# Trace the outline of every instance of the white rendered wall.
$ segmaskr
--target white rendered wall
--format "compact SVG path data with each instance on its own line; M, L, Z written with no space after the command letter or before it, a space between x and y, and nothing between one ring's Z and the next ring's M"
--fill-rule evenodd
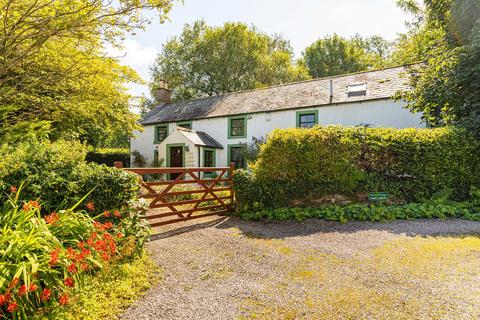
M424 128L425 124L421 121L421 113L414 114L404 108L405 102L387 99L378 100L300 109L249 114L247 118L247 138L235 139L228 139L228 117L222 117L196 120L192 120L192 129L205 132L220 143L225 148L216 150L216 166L227 166L227 146L244 142L251 142L253 137L266 137L274 128L289 128L296 127L296 115L297 111L318 110L318 125L333 125L354 126L362 124L368 124L374 127L411 128ZM131 151L137 150L150 161L153 159L153 150L157 145L153 145L154 137L154 125L147 125L142 133L136 133L137 138L131 140ZM159 147L159 157L166 159L165 143L184 143L183 139L176 135L171 134ZM198 166L197 151L195 147L190 147L191 157L187 164L192 163L192 166ZM176 127L176 123L169 123L169 133L173 132Z

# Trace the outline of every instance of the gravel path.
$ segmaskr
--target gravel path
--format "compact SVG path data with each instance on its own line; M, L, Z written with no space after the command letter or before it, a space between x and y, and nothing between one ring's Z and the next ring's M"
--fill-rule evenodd
M212 218L162 227L155 239L147 245L154 259L165 271L165 280L158 286L151 289L143 300L139 301L126 311L121 319L480 319L480 223L462 220L424 220L381 223L351 222L342 225L334 222L320 221L264 223L241 221L235 218Z

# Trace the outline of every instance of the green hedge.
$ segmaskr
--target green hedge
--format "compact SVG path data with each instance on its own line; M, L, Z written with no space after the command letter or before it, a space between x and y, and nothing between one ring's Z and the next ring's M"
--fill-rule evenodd
M480 181L479 142L463 130L451 128L431 129L405 129L349 128L336 126L318 127L310 129L275 129L261 149L258 160L251 167L251 172L235 172L234 183L240 208L248 205L257 209L291 206L297 199L317 199L327 195L338 194L348 195L373 192L388 192L391 197L406 201L422 201L443 190L453 189L453 199L460 200L467 199L472 186L478 186Z
M360 204L338 205L323 206L315 208L280 208L268 210L252 211L243 211L238 214L242 219L251 220L269 219L272 220L296 220L300 221L313 218L337 221L344 223L348 221L385 221L399 219L441 218L462 218L471 220L480 221L480 211L475 211L461 204L454 205L450 204L434 203L409 203L411 204L399 205L371 204L372 205Z
M12 186L18 187L23 183L23 189L22 196L26 199L40 199L44 211L53 211L61 207L66 207L75 203L91 191L84 203L91 201L96 205L96 212L123 208L129 205L132 200L136 199L138 188L138 180L137 176L118 169L92 163L85 163L85 157L88 150L81 144L70 141L60 141L52 143L48 141L31 141L16 145L3 145L0 149L0 200L6 200Z
M102 149L95 149L88 152L86 156L86 162L93 162L99 164L104 164L108 166L113 166L115 161L121 161L124 167L130 167L130 152L128 149L114 148L106 148Z

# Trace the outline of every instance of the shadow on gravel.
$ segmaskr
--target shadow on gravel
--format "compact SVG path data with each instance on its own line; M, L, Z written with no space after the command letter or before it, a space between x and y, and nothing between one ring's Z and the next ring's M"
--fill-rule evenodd
M480 236L480 222L456 219L443 220L439 219L401 220L386 222L370 222L352 221L342 224L338 222L313 219L301 222L297 221L244 221L234 217L230 217L214 227L219 229L238 228L247 237L267 239L279 239L292 237L326 233L353 233L367 231L389 232L390 233L407 235L412 237L417 236L425 237L432 236L456 236L460 237L471 236Z
M187 226L178 227L178 224L174 225L173 223L167 230L162 230L161 232L153 234L150 238L150 241L172 237L177 235L194 231L211 227L213 227L217 224L222 222L229 218L225 216L216 216L214 220L210 220L206 222L187 225Z

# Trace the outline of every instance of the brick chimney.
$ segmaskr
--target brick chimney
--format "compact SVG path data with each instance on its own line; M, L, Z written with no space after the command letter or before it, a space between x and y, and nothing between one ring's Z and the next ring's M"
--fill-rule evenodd
M153 93L154 97L156 103L161 104L166 103L170 103L171 101L171 92L168 86L168 82L165 80L160 80Z

